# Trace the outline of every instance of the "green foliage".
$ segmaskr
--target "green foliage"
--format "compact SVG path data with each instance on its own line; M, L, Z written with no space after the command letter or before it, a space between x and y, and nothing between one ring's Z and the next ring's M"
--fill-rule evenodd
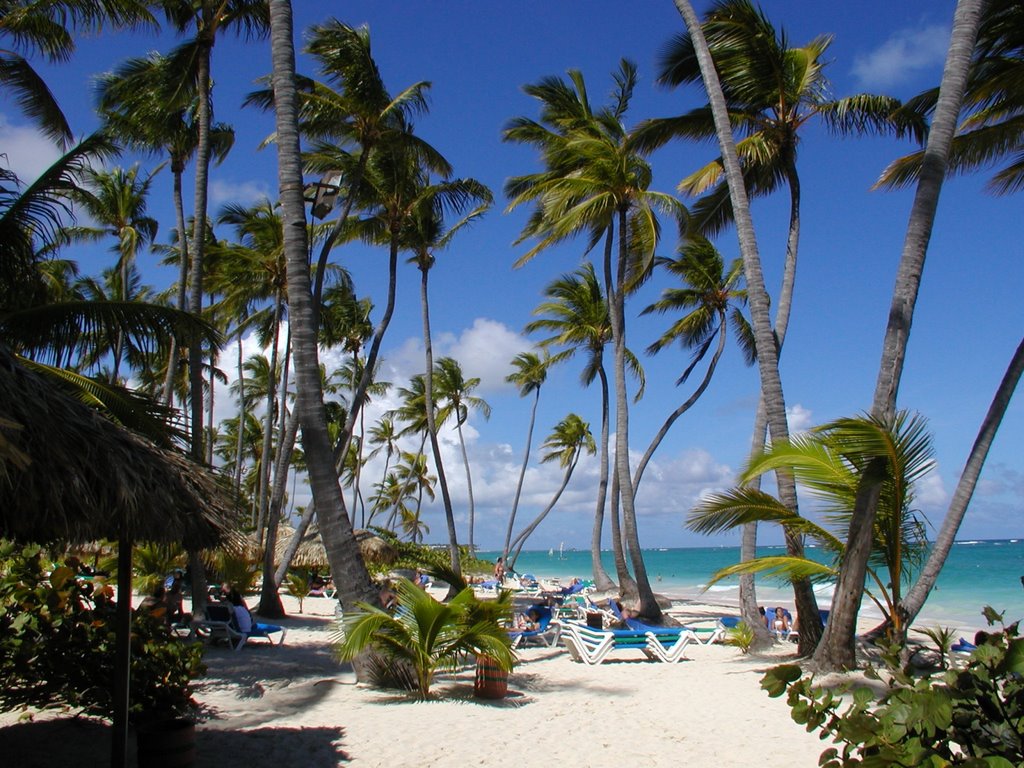
M900 668L896 654L886 657L886 677L869 668L867 676L886 685L878 699L870 687L848 685L831 691L815 685L813 676L804 678L798 665L785 665L771 669L760 684L773 697L786 696L795 721L844 747L827 749L820 757L820 765L826 768L853 765L878 766L983 766L1007 768L1024 764L1024 638L1019 636L1016 622L986 636L963 669L948 670L922 677L912 677ZM986 608L990 624L1003 621L1001 615Z
M947 668L952 645L954 641L955 633L953 628L939 626L931 628L919 628L918 630L927 636L935 645L940 657L939 666L943 669Z
M222 580L222 584L236 589L243 595L253 591L257 575L257 567L246 558L222 551L218 556L216 564L216 571Z
M336 647L340 659L351 659L370 648L391 667L411 669L415 677L414 686L421 698L427 699L436 672L443 670L454 670L462 659L469 654L483 655L491 658L504 670L512 669L515 659L503 621L509 614L511 595L506 593L496 601L483 601L476 598L471 588L462 589L449 603L439 602L406 578L397 581L398 606L394 615L364 603L358 604L359 611L346 617L344 626L345 634Z
M78 564L72 557L65 566L54 567L41 548L33 545L20 549L11 543L0 544L0 711L27 708L67 708L107 718L113 713L112 685L115 656L114 606L111 588L101 580L86 581L75 578ZM132 625L131 715L136 720L162 713L187 715L192 711L191 680L204 671L201 646L182 643L171 636L163 621L137 614Z
M748 653L755 639L755 634L753 629L749 624L744 621L740 621L736 626L727 630L725 638L723 642L727 645L733 646L739 648L744 654Z
M447 547L434 547L406 540L402 540L393 532L383 528L371 527L372 531L386 541L398 554L397 559L390 564L380 563L366 563L373 576L381 576L395 569L422 570L442 580L449 581L437 572L451 568L450 551ZM463 572L489 574L493 565L474 557L467 546L460 546L460 561Z
M303 613L303 601L308 596L310 589L310 574L304 569L296 569L288 572L286 578L287 585L289 593L298 599L299 603L299 613Z

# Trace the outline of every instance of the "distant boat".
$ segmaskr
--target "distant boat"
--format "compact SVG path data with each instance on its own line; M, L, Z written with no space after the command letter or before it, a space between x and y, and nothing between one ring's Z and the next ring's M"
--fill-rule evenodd
M559 560L565 560L564 553L564 542L560 542L559 553Z
M552 547L550 550L549 548L549 557L553 557L554 555L554 551Z

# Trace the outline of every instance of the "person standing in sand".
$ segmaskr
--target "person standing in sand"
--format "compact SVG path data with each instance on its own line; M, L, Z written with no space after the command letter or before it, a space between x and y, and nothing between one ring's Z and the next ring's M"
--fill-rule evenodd
M494 567L494 577L500 587L503 582L506 574L506 568L504 562L504 558L499 556Z

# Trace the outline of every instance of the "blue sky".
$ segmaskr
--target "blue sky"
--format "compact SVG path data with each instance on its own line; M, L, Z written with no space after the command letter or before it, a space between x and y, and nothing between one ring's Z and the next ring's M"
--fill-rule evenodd
M327 10L351 25L370 24L375 58L392 93L420 80L431 81L431 110L416 126L452 163L458 176L474 176L495 190L496 207L440 256L431 276L435 355L454 355L494 409L489 422L474 414L468 425L479 546L497 546L503 534L522 458L531 403L504 382L512 357L535 342L521 333L548 282L581 263L583 246L577 242L542 254L518 271L511 266L527 247L513 245L526 212L503 213L506 178L539 169L533 151L501 142L501 128L512 116L537 114L522 85L575 68L583 71L593 101L602 102L620 57L636 61L641 78L627 122L679 113L703 103L698 90L667 91L653 85L658 52L683 27L671 0L494 3L446 2L296 2L296 31L325 19ZM888 161L913 149L909 144L880 138L838 139L811 124L799 149L803 227L795 301L781 369L792 430L863 411L870 403L897 261L913 193L868 191ZM899 403L928 417L934 435L937 469L919 490L918 507L938 527L981 419L1024 326L1018 294L1024 271L1018 227L1019 200L986 194L983 174L947 182L927 261ZM832 33L828 71L836 96L870 92L906 97L938 83L954 6L952 1L832 3L770 0L761 7L795 46ZM704 538L683 529L684 514L704 492L730 486L749 449L759 381L731 347L707 393L675 426L655 457L637 499L641 540L647 546L693 546L734 543L735 537ZM244 96L269 69L269 43L220 39L214 51L216 118L233 124L238 135L233 153L212 175L212 211L228 201L253 202L276 189L274 153L256 147L272 129L271 117L239 108ZM1015 401L1003 423L960 538L1016 537L1022 535L1021 404ZM171 47L174 37L124 33L83 40L72 63L41 67L78 132L93 130L91 78L125 58ZM573 410L599 430L599 392L580 388L578 363L552 371L541 393L531 464L519 516L524 523L545 505L562 478L557 466L537 465L538 446L557 421ZM640 454L666 415L691 391L673 384L688 362L687 352L668 348L656 357L644 357L649 391L631 414L632 449ZM400 274L398 310L385 342L383 378L398 384L423 368L417 272L406 264ZM596 462L583 460L559 505L532 539L536 546L587 546L596 487ZM0 146L13 167L28 178L55 155L7 100L0 105ZM755 201L754 217L769 290L778 290L788 211L787 196ZM718 154L715 147L677 144L654 153L655 189L671 193L680 179ZM359 293L382 301L387 268L379 253L346 246L333 257L352 272ZM669 318L636 316L669 283L658 275L629 303L629 343L638 354L668 326ZM447 471L465 539L465 481L454 433L444 435ZM154 183L151 210L162 222L159 240L166 243L173 221L167 170ZM85 273L96 274L112 258L100 244L70 251ZM146 281L162 289L175 277L146 255L139 260ZM433 541L445 536L439 505L426 513ZM739 253L730 229L715 244L729 259ZM367 495L381 468L373 463L364 473ZM227 395L220 392L217 413L231 414ZM669 256L675 244L669 237L659 251ZM778 532L765 531L767 542L779 541ZM314 73L303 58L299 70Z

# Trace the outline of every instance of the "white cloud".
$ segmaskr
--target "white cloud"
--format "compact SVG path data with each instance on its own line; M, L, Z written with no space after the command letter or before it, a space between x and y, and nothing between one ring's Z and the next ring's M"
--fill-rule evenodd
M506 383L505 378L511 371L511 361L517 354L531 349L533 345L518 333L497 321L485 318L476 318L470 326L457 335L452 333L442 333L433 338L434 358L451 357L459 362L466 378L480 378L481 382L477 391L478 395L509 389L513 386ZM386 372L384 378L403 386L410 377L424 370L424 353L422 340L419 336L408 338L395 349L386 354L383 366Z
M251 204L266 199L272 199L269 186L264 181L249 181L237 182L214 179L210 185L210 200L213 205L220 205L226 203Z
M11 124L4 115L0 115L0 145L3 149L3 161L6 167L15 172L24 183L29 184L35 180L61 156L59 148L32 126Z
M911 81L919 72L940 68L945 57L949 42L950 31L947 25L935 24L920 28L900 30L873 51L856 57L851 71L861 87L869 90L893 87Z
M798 433L807 431L813 425L812 412L799 404L795 404L787 408L787 419L790 433L794 435Z

